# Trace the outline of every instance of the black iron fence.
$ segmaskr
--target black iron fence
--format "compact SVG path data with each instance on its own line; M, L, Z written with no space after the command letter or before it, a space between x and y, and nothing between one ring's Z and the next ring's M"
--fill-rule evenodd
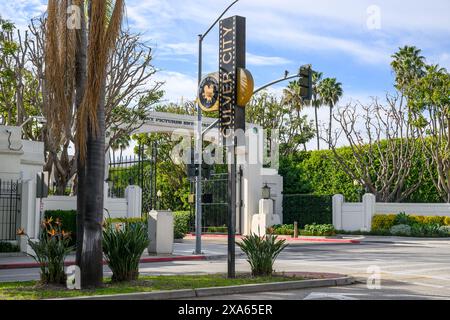
M112 198L124 198L126 188L131 185L136 185L142 188L142 212L146 213L155 208L156 200L156 175L157 153L157 145L155 142L150 149L146 149L142 146L139 146L138 151L138 155L118 158L110 161L109 168L109 174L108 178L109 192L108 196Z
M0 241L13 241L18 239L17 235L17 230L20 225L21 199L21 188L22 186L20 181L4 181L0 180Z
M228 208L228 173L222 173L220 174L212 174L210 179L202 181L202 189L203 193L202 202L202 232L212 232L225 233L226 231ZM193 233L195 230L195 207L194 205L191 206L192 216L190 223L190 228ZM191 182L191 193L195 194L195 182Z

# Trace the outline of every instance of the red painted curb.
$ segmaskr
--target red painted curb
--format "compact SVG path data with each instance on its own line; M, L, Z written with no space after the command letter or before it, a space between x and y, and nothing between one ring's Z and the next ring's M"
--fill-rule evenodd
M283 239L285 239L289 241L297 241L314 242L335 243L343 243L360 244L360 240L346 239L341 239L319 238L295 238L288 236L278 235L278 238ZM204 234L203 233L202 238L227 238L227 235L219 234ZM242 236L238 235L237 234L236 238L242 238ZM196 236L193 234L191 234L191 236Z
M187 256L165 257L156 257L142 258L139 263L156 263L161 262L184 261L199 261L206 260L207 256L195 256ZM39 268L41 264L35 263L13 263L9 264L0 264L0 270L19 269L35 268ZM63 264L67 266L75 265L75 261L68 261ZM106 261L103 261L103 265L107 265Z

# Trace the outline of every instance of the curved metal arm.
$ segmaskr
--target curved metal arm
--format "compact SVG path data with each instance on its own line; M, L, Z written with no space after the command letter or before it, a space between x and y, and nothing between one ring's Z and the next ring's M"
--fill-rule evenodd
M271 82L257 89L252 93L255 94L269 87L278 83L293 79L301 77L300 73L292 76L282 78Z
M200 40L200 41L204 41L203 40L212 29L220 20L231 7L239 1L240 0L235 0L234 2L230 4L216 20L204 34L200 35L199 34Z

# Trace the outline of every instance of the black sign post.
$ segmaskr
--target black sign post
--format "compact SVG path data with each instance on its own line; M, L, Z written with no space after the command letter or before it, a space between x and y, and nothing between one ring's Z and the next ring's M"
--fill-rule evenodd
M238 68L245 68L246 61L245 60L246 51L245 44L245 17L234 16L220 21L219 76L219 99L220 103L219 108L220 132L226 149L229 175L228 182L228 197L229 201L228 212L228 278L235 278L235 252L236 206L236 175L237 171L236 160L236 143L235 130L240 129L245 131L245 108L237 106L238 74Z

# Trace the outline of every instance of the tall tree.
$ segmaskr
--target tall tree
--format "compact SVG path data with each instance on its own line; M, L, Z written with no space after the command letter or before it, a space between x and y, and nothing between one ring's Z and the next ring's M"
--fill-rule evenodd
M103 279L102 234L105 170L105 116L107 68L121 30L125 0L107 1L86 1L80 0L66 1L48 0L48 18L46 26L45 65L45 73L50 107L47 116L60 121L53 121L53 131L71 131L69 115L74 100L76 104L76 135L75 139L77 151L78 171L77 234L81 239L77 248L77 263L81 270L81 284L83 288L96 287L101 286ZM81 30L69 29L67 23L69 16L67 12L69 4L81 7Z
M246 117L249 122L261 125L267 132L269 138L275 130L279 132L280 146L280 154L287 155L298 150L314 137L313 121L308 121L307 116L298 114L298 104L291 103L287 104L285 98L281 99L266 92L262 92L254 97L246 108Z
M403 95L407 94L407 90L409 85L411 85L413 81L424 75L425 59L421 54L421 50L414 46L405 46L401 48L392 56L391 68L392 67L396 77L396 87Z
M414 117L415 124L419 129L423 150L427 160L427 166L430 178L432 179L435 187L441 197L445 202L450 203L450 74L447 70L436 65L427 65L424 69L424 73L422 77L418 79L410 86L408 95L409 101L409 107Z
M311 106L314 108L315 116L316 138L317 142L317 150L320 150L320 140L319 131L318 114L318 110L322 104L318 92L318 86L321 81L323 76L323 72L313 72L312 81L312 95Z
M408 115L408 111L399 95L393 96L387 95L386 100L388 102L384 105L374 98L371 104L367 105L359 103L347 105L334 114L334 118L338 125L332 141L328 141L332 148L335 161L349 177L364 186L366 190L374 194L379 202L401 202L408 198L420 187L424 173L419 170L417 180L410 184L408 179L417 168L413 168L417 163L417 159L422 157L422 149L420 143L418 131L414 126L412 120ZM341 140L345 143L348 156L338 150L337 143Z
M319 83L318 88L318 94L319 92L321 102L329 106L329 118L328 137L328 141L331 141L332 131L333 114L333 110L335 106L343 95L342 83L338 82L336 78L325 78ZM329 143L329 149L331 146Z
M145 122L147 112L153 108L163 95L161 88L162 82L152 81L156 70L152 64L153 58L152 49L143 42L141 35L132 33L128 30L122 30L109 61L106 84L106 94L105 117L107 136L106 150L118 139L128 136ZM44 17L33 19L29 27L29 34L27 46L29 50L28 65L32 66L32 72L37 84L25 92L33 92L33 96L25 94L25 98L29 96L34 99L23 99L27 107L30 103L39 112L46 116L47 124L44 128L44 139L46 155L45 171L51 172L56 186L56 194L63 195L69 182L74 179L77 171L77 161L78 149L71 149L75 141L77 112L74 105L65 111L71 116L67 117L72 129L58 132L46 129L53 127L53 121L60 121L52 117L47 117L47 112L49 108L48 88L44 61L46 41L46 27L47 19ZM77 30L77 41L87 36ZM81 28L86 28L85 18L82 22ZM30 115L33 109L25 108ZM73 184L76 194L77 183ZM74 151L74 158L69 154Z
M297 112L297 116L300 117L300 114L304 106L304 102L301 95L301 87L298 81L293 81L288 84L288 86L283 91L283 96L282 103L289 105Z

